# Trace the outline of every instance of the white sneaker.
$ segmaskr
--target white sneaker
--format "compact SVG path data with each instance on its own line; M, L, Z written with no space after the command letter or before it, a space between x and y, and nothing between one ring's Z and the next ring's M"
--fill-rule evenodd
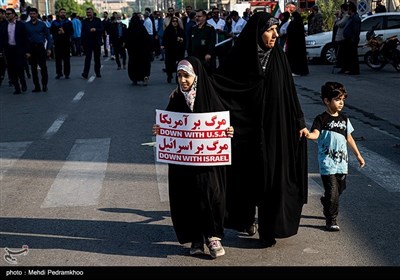
M212 237L208 239L208 244L207 246L209 250L210 254L212 258L216 258L225 255L225 251L220 241L221 239L217 237Z

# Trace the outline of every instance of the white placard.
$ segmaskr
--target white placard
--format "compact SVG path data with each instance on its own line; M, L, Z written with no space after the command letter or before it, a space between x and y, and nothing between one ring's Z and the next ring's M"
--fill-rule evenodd
M156 122L160 127L159 133L156 137L156 160L160 162L185 165L208 166L225 165L231 165L231 138L227 136L226 130L230 125L229 111L214 112L208 113L180 113L161 110L156 110Z

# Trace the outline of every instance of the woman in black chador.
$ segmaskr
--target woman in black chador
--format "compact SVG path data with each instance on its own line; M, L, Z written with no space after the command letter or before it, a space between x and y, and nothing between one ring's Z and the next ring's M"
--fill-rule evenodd
M173 77L173 73L175 73L177 64L184 56L185 52L185 39L184 30L179 26L177 17L172 17L170 22L164 32L163 41L163 46L165 50L165 65L167 76L167 82L171 83Z
M129 27L127 31L126 47L127 47L129 59L128 62L128 75L132 82L136 85L139 81L143 81L143 85L147 85L149 79L151 68L152 50L151 45L150 38L138 15L133 15L130 21Z
M286 51L287 58L293 74L303 76L309 74L308 63L306 51L305 35L305 31L303 23L301 16L298 12L293 12L292 15L293 18L290 22L287 28L287 38L286 42L287 46Z
M285 54L278 43L278 20L265 12L258 12L250 18L227 58L214 75L214 85L231 117L231 123L235 130L235 136L232 140L232 165L227 167L227 211L225 227L247 232L252 236L256 231L255 224L256 206L258 206L258 226L259 236L263 246L271 246L276 243L275 238L285 238L297 234L303 205L307 200L307 149L305 135L308 131L305 125L304 117L299 103L291 71Z

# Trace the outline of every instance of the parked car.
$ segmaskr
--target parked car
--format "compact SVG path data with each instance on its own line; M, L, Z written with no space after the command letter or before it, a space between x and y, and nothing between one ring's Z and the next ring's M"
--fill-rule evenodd
M381 34L383 39L391 36L396 35L400 38L400 12L389 12L385 13L380 13L361 18L361 27L360 40L358 50L359 59L362 60L364 55L369 49L364 46L366 42L366 33L371 30L374 29L377 35ZM306 45L307 55L309 59L320 58L323 63L332 64L336 62L335 45L332 41L332 31L329 31L306 36Z

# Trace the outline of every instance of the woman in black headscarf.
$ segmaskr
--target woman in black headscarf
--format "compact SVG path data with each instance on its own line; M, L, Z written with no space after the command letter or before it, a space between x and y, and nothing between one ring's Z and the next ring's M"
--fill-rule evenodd
M300 14L296 11L292 13L292 19L289 24L287 28L286 51L287 58L293 74L302 76L310 74L309 73L307 55L306 50L305 35L305 31L303 21Z
M138 81L143 81L143 85L147 86L151 70L152 49L151 44L150 38L143 24L140 20L140 15L134 14L130 21L129 27L127 31L126 45L128 52L129 59L128 62L128 74L130 79L134 85L138 85Z
M235 136L232 141L232 165L227 168L227 213L225 227L247 232L251 235L255 234L255 212L258 205L258 226L259 236L264 246L271 246L276 243L275 238L284 238L297 234L303 204L307 202L307 149L304 135L308 132L299 102L290 68L282 48L276 43L278 22L270 13L258 12L250 18L224 63L218 68L213 80L215 88L222 99L225 107L230 111L231 123L235 130Z
M173 224L179 243L191 243L190 255L204 254L204 242L208 247L210 255L214 258L224 255L225 251L220 242L224 236L224 220L225 212L226 166L192 166L169 164L168 173L169 197L171 216ZM224 111L224 107L212 87L207 74L200 61L194 57L188 57L179 62L177 68L178 82L179 86L170 99L166 110L175 112L188 113L202 113ZM230 138L233 134L233 128L229 127L226 131ZM153 134L158 134L158 128L156 124L153 128Z

